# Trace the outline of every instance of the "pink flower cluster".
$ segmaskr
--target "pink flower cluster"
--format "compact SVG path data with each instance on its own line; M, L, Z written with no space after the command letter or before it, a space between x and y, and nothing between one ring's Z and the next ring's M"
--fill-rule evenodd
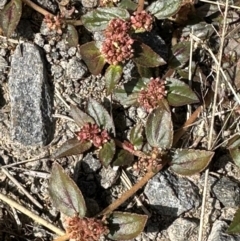
M83 127L82 127L80 131L75 134L77 134L77 138L81 141L91 141L95 147L99 148L100 147L109 140L110 140L110 138L106 130L103 130L103 131L99 128L97 124L86 123Z
M135 32L140 32L151 31L153 23L153 19L151 15L149 14L144 10L140 12L134 12L133 15L130 20L131 20L131 25Z
M160 100L164 98L166 95L165 85L164 81L160 80L160 78L155 78L157 79L151 78L149 84L148 82L147 88L140 91L138 98L138 103L143 107L149 112L150 112L155 108L158 106Z
M57 16L45 15L44 21L46 24L48 28L48 29L56 31L58 34L62 34L62 29L65 27L62 19L62 16L58 15Z
M101 235L107 234L109 232L107 227L106 227L102 221L94 218L80 218L77 216L73 216L75 217L69 217L65 219L66 230L68 235L69 235L70 240L81 241L87 241L85 240L92 241L98 241Z
M134 42L134 41L127 32L130 30L130 24L127 22L121 19L112 19L109 23L108 27L105 31L105 40L102 44L102 46L101 51L104 56L106 60L109 64L116 65L119 63L124 62L129 59L133 57L133 50L132 46Z

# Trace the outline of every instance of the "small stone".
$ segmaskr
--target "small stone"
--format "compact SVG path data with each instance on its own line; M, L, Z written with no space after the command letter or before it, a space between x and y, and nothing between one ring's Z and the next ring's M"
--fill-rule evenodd
M36 45L29 43L25 43L18 45L12 57L9 79L9 92L11 103L11 132L12 139L17 141L25 145L44 145L48 143L51 135L52 135L52 110L51 99L47 81L47 75L45 65L39 49Z
M93 8L97 6L98 2L97 0L81 0L82 5L86 8Z
M72 57L73 56L75 55L77 50L76 47L70 47L68 51L68 55Z
M3 9L7 1L8 0L1 0L0 3L0 9Z
M227 223L223 221L218 220L216 221L215 221L211 230L211 232L207 240L208 241L239 241L240 239L240 235L228 235L226 232L226 231L228 227Z
M182 218L178 218L169 226L167 230L168 234L169 237L171 241L184 241L188 240L189 241L193 241L197 240L198 234L198 224L193 220Z
M147 117L148 113L141 107L137 108L137 114L140 119L145 119Z
M103 167L100 172L99 175L101 177L99 177L101 184L102 187L106 189L110 187L114 184L117 179L118 175L118 170L114 170L113 168L109 166L108 168Z
M58 79L59 78L62 76L63 72L63 70L61 66L59 65L52 65L51 67L52 75L54 75L54 77Z
M222 177L221 179L216 182L213 186L213 192L218 200L226 207L238 207L240 204L240 189L239 185L235 182L226 177Z
M87 73L87 69L85 65L76 58L74 56L73 58L69 60L67 67L67 76L72 79L76 79L74 80L80 79Z
M1 48L0 51L0 56L1 56L5 57L7 54L7 50L3 48Z
M201 200L198 187L193 184L192 182L185 178L179 177L174 175L168 171L164 171L157 174L150 180L146 186L144 191L148 198L149 204L155 208L157 212L163 215L172 216L178 216L185 212L196 208L200 206Z
M51 45L49 44L45 44L43 48L46 52L46 53L50 53L51 51Z
M8 64L6 60L4 60L6 59L1 56L0 57L0 73L4 72L8 66Z
M85 173L90 173L95 172L101 168L101 164L99 160L95 158L90 154L87 154L83 159L81 163L82 163L82 166Z
M34 39L34 43L41 47L45 46L44 45L44 40L41 34L40 33L36 33Z

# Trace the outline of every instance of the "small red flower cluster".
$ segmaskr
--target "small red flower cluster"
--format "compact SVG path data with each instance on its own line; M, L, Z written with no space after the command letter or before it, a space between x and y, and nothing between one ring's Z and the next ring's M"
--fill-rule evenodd
M95 147L99 148L100 147L109 140L110 140L110 138L106 130L103 130L103 131L99 128L97 124L86 123L83 127L82 127L80 131L75 134L77 134L77 138L81 141L91 141Z
M107 234L109 231L108 229L101 220L96 219L92 218L81 218L77 216L73 217L67 217L65 220L66 227L66 231L69 235L70 240L81 241L98 241L101 235Z
M150 112L155 108L158 106L160 100L164 98L166 95L165 85L164 81L160 80L160 78L155 78L157 79L151 78L150 81L147 86L147 89L144 89L140 91L138 98L138 103L143 107L149 112Z
M151 31L153 23L153 19L151 15L149 14L144 10L140 12L134 12L133 15L130 20L131 20L131 25L135 32L140 32Z
M56 16L45 15L44 21L46 24L48 28L48 29L56 31L58 34L62 34L62 29L64 28L64 24L62 20L62 17L58 15Z
M130 24L127 22L121 19L112 19L109 23L109 24L105 31L105 40L102 44L102 46L101 51L104 56L106 60L109 64L117 65L120 62L124 62L129 59L133 57L133 51L132 46L134 42L134 41L127 32L130 30Z

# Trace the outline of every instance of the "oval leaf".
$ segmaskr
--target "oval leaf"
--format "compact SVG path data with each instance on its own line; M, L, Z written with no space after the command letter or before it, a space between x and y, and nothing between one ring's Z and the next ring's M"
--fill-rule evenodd
M136 3L131 0L121 0L118 5L120 7L124 9L125 9L129 10L134 11L136 10L138 5L136 4L138 3Z
M71 115L78 126L81 127L88 123L92 123L93 124L95 123L94 119L87 114L81 110L76 106L75 105L71 105L70 108L70 115Z
M82 58L88 67L90 72L95 75L96 75L100 74L105 64L105 60L100 51L97 47L95 42L93 41L85 44L80 47L80 51Z
M135 41L134 44L134 56L133 61L137 64L146 67L150 68L151 67L155 67L166 64L166 62L155 52L148 46L142 43Z
M192 175L200 172L206 168L210 162L214 154L214 152L202 150L179 149L178 149L174 151L174 152L171 163L170 162L171 168L171 170L178 174L183 175Z
M94 10L87 13L88 14L83 15L81 19L83 23L84 26L90 31L100 31L104 30L107 26L110 20L111 20L115 18L128 19L130 18L129 12L124 9L115 7L106 7L104 8L98 8Z
M228 229L227 228L227 233L232 234L239 234L240 232L240 207L236 212L234 216L233 220L230 225Z
M122 66L118 65L110 65L107 69L105 73L105 80L107 92L107 95L111 94L112 91L115 87L119 81L122 75L123 70Z
M169 105L174 106L179 106L196 103L200 101L199 100L197 96L191 89L188 85L181 81L177 79L173 78L167 78L167 82L166 87L168 93L167 95L167 99L169 103Z
M188 60L189 62L190 54L190 45L191 45L189 41L183 41L185 42L180 42L173 46L172 48L172 52L171 56L169 60L169 66L174 69L176 68L180 68L184 65L185 65Z
M117 212L113 212L111 216L107 219L109 223L109 229L111 230L109 234L108 235L109 238L115 240L126 240L133 239L139 235L143 230L145 226L147 219L147 215L142 215L130 213Z
M113 166L127 166L131 165L134 160L134 156L129 152L123 149L122 149L116 153L113 163Z
M77 138L73 138L63 143L63 145L58 148L53 155L53 158L59 158L67 156L76 155L80 154L86 151L91 148L92 144L91 142L86 141L80 142Z
M131 130L130 133L130 137L129 139L132 145L139 150L140 150L143 144L143 139L142 130L143 132L142 125L140 124L135 125Z
M99 154L99 158L103 165L107 168L111 162L114 156L116 149L115 143L112 139L110 142L105 143L101 149L100 148Z
M68 47L76 47L78 44L79 39L78 37L78 33L76 29L73 25L69 24L67 25L66 40Z
M173 127L171 118L171 114L168 108L160 107L158 107L150 113L147 119L145 128L146 136L148 142L152 147L156 147L164 149L171 148L173 139Z
M93 117L99 127L103 128L109 132L110 133L112 132L114 135L115 137L115 129L113 121L107 110L99 103L95 100L91 98L90 98L87 105L87 111L90 116Z
M154 1L147 9L147 11L148 11L156 17L156 18L161 19L165 19L170 17L177 13L181 6L182 2L182 0L156 0L158 1Z
M12 0L6 5L5 6L3 10L1 10L0 17L0 26L2 30L4 35L8 38L9 38L16 28L18 24L22 14L22 1L20 0Z
M59 209L61 212L70 217L72 217L77 214L81 217L84 217L86 213L86 205L83 196L81 192L75 183L70 177L65 174L63 169L59 164L55 163L54 162L49 182L49 194L55 207Z

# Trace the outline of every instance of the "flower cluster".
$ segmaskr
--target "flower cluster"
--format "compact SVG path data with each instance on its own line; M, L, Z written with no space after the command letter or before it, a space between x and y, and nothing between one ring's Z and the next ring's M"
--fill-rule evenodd
M98 241L101 235L106 235L109 231L108 229L102 221L94 218L81 218L77 216L73 216L75 217L67 217L65 220L66 230L69 236L70 240L81 241L87 241L85 240L92 241Z
M166 95L165 85L164 81L161 81L160 78L155 78L157 79L151 78L149 84L148 82L147 88L140 91L138 98L138 103L143 107L149 112L150 112L155 108L158 106L160 100L164 98Z
M62 29L64 28L64 24L62 20L62 17L58 15L57 16L45 15L44 21L46 24L48 28L48 29L56 31L58 34L62 34Z
M106 60L109 64L117 65L120 62L124 62L129 59L133 57L133 50L132 46L134 42L134 40L129 36L128 32L130 28L130 24L127 22L121 19L114 19L110 21L108 26L105 31L105 40L102 44L102 46L101 51L104 56Z
M99 148L100 147L110 139L110 138L106 130L103 130L103 131L99 128L97 124L86 123L83 127L82 127L80 131L75 134L77 134L77 138L81 141L91 141L95 147Z
M153 19L151 15L149 14L144 10L140 12L134 12L133 15L130 20L131 20L131 25L135 32L140 32L151 31L153 23Z

